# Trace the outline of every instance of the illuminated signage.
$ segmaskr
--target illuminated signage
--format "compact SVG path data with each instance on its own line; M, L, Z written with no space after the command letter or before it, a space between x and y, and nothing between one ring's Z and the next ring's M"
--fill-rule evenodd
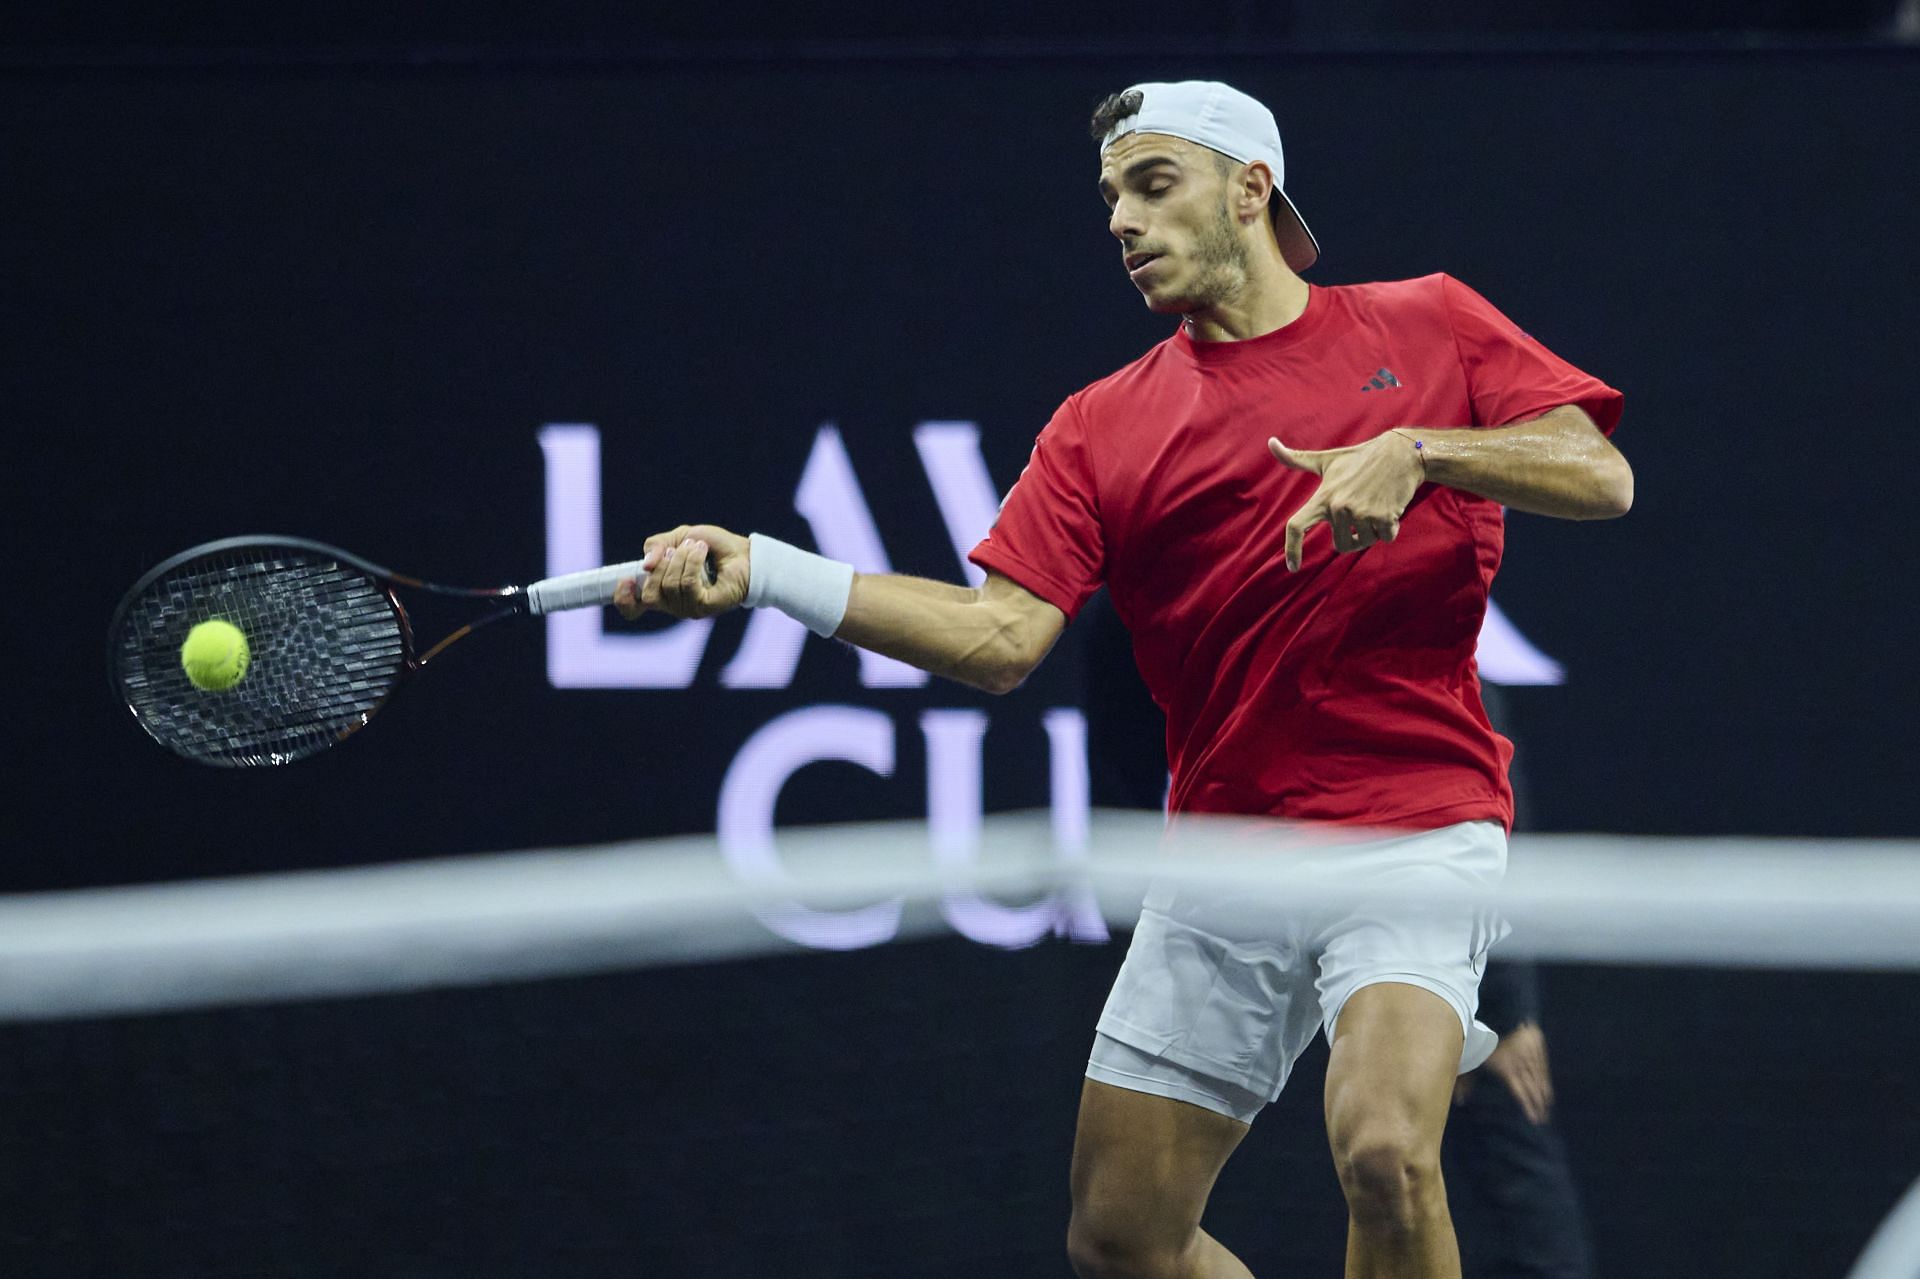
M894 716L876 707L817 703L787 711L757 729L737 751L720 784L715 828L731 867L747 882L778 885L782 879L772 819L778 794L793 773L813 762L849 762L883 777L894 776L897 728ZM548 615L548 679L557 688L685 688L691 686L712 630L712 620L682 621L642 634L608 633L600 610L581 610ZM927 754L926 809L934 856L945 865L965 865L977 857L985 800L982 781L989 712L972 708L927 710L918 719ZM549 576L604 564L599 432L592 424L553 424L542 430ZM821 426L795 489L794 502L822 553L870 573L892 568L839 430ZM999 505L972 422L923 422L913 434L951 544L969 583L985 579L964 557L991 526ZM1027 946L1049 935L1104 941L1107 931L1096 905L1086 893L1057 892L1035 903L1012 906L956 891L941 900L942 913L957 931L984 944ZM1049 748L1049 795L1059 857L1074 860L1084 851L1089 806L1084 719L1078 708L1052 708L1041 716ZM750 612L739 646L719 674L724 688L779 689L791 686L804 645L813 638L801 624L772 609ZM778 934L806 945L848 950L891 939L899 924L901 903L883 902L852 910L821 911L794 904L766 910L761 918ZM859 683L871 690L926 686L927 673L877 654L859 651Z

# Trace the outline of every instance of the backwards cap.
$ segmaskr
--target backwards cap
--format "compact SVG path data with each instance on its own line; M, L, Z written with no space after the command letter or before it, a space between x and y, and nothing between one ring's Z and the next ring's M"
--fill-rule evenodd
M1125 92L1142 94L1142 103L1137 112L1120 120L1100 142L1102 155L1118 139L1131 133L1152 133L1177 137L1207 147L1240 163L1263 162L1271 168L1275 186L1269 209L1283 258L1291 270L1302 273L1316 261L1319 252L1317 242L1283 188L1285 164L1274 114L1255 99L1221 82L1188 81L1171 83L1150 82L1133 85Z

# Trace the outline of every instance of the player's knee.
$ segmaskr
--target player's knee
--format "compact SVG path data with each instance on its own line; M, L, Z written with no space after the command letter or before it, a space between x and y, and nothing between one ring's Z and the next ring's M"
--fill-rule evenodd
M1339 1152L1337 1159L1339 1177L1355 1224L1363 1229L1397 1233L1413 1229L1426 1217L1443 1194L1438 1153L1409 1133L1388 1132L1359 1135Z
M1067 1245L1070 1264L1079 1279L1172 1279L1180 1273L1180 1252L1165 1246L1120 1213L1099 1214L1076 1210L1069 1227Z

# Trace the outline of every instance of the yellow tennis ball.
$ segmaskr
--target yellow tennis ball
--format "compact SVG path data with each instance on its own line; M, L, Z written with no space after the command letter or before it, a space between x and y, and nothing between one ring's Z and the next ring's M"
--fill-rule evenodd
M230 689L245 677L250 663L250 650L246 636L238 627L223 619L216 618L199 623L192 628L181 648L181 662L189 681L201 691L216 692Z

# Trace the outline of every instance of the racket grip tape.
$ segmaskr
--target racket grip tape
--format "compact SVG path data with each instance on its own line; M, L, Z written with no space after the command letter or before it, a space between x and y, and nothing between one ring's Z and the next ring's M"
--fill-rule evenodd
M641 561L631 561L544 579L525 587L529 611L536 615L579 608L604 606L611 603L617 583L626 578L645 578L646 572Z

